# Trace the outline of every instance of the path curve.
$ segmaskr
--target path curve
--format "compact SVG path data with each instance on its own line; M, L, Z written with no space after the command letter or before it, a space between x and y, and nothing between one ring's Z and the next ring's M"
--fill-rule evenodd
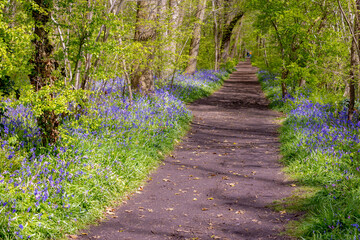
M141 193L132 195L128 202L115 211L115 216L109 216L109 220L91 228L79 239L100 239L104 240L131 239L139 240L148 239L261 239L287 239L279 234L292 216L272 211L266 207L274 201L290 195L292 190L290 182L286 182L279 163L279 151L277 113L268 109L268 103L263 94L256 77L256 69L247 62L238 64L237 69L224 84L223 88L209 97L194 102L190 107L194 117L191 130L174 152L172 156L165 159L164 164L151 176L152 180L144 188Z

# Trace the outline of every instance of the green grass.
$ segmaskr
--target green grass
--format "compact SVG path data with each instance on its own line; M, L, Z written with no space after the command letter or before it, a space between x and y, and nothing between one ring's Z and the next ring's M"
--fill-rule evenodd
M290 222L287 227L285 234L298 239L360 239L359 227L360 223L360 175L359 170L360 160L358 151L359 145L353 145L350 135L359 130L355 127L351 127L340 121L340 115L344 114L343 106L341 106L342 98L333 94L320 91L311 91L306 95L295 96L295 100L287 101L282 101L280 94L281 89L275 80L268 79L261 81L265 94L271 101L272 108L286 113L280 131L282 162L286 166L284 170L291 179L297 182L297 187L290 197L276 202L271 206L276 210L295 213L299 214L299 220ZM319 103L321 108L329 104L326 111L307 108L318 113L333 113L333 117L309 117L305 114L301 116L303 109L306 114L308 101L312 103ZM320 140L313 146L311 142L318 137L326 137L331 140ZM331 152L331 154L325 151L317 150L318 144ZM346 152L343 156L331 155L338 151ZM329 129L325 136L321 135L321 129ZM289 112L296 108L296 114ZM341 125L333 123L339 121ZM298 129L294 126L303 126ZM345 136L339 136L341 132ZM331 150L331 144L335 146ZM303 107L297 109L298 105ZM304 133L300 129L305 129ZM312 134L307 134L308 130Z
M40 147L31 142L26 145L31 147L16 151L21 142L13 140L17 130L24 135L24 131L30 132L31 128L26 129L22 126L36 126L34 119L23 119L23 112L28 113L32 110L21 105L18 109L9 109L9 119L15 119L19 127L9 139L3 139L0 154L2 162L0 176L0 239L18 239L30 237L30 239L58 239L65 238L66 234L74 234L96 220L105 217L107 207L121 204L123 198L145 184L150 172L155 170L166 156L171 152L188 130L192 117L185 104L210 94L220 88L228 73L216 73L203 70L187 81L177 81L175 90L157 89L153 96L135 95L132 105L121 93L121 88L99 98L89 99L89 108L85 114L70 116L61 126L61 140L54 146ZM31 137L36 141L37 137L36 132ZM10 156L12 151L16 152L14 156ZM12 164L8 164L8 157Z

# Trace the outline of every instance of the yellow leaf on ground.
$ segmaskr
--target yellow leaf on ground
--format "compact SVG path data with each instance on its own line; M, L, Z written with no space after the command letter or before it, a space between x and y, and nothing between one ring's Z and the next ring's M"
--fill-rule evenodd
M242 214L246 213L242 210L239 210L234 213L238 214Z

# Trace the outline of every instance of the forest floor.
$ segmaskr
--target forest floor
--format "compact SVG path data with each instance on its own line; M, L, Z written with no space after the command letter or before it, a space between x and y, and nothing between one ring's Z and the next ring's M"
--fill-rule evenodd
M209 97L198 100L189 106L194 116L190 131L176 149L150 177L147 184L132 195L118 208L109 210L107 219L76 237L78 239L100 239L104 240L127 239L271 239L289 239L284 235L279 235L289 221L296 218L294 214L290 214L285 211L276 211L270 207L274 201L290 196L294 185L281 171L278 134L279 120L279 113L269 110L268 105L256 76L256 69L248 62L241 62L221 89Z

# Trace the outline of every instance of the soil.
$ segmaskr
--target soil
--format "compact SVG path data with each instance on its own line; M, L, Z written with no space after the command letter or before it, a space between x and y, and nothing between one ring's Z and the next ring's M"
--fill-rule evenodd
M275 211L269 207L274 201L289 196L293 190L291 181L287 181L281 170L278 135L277 131L279 126L277 120L279 113L269 110L267 101L263 94L256 76L256 70L248 61L239 64L221 89L209 97L196 101L189 106L194 116L191 130L175 150L151 176L148 184L140 191L130 196L129 200L109 215L107 220L87 230L85 235L78 236L78 239L102 239L106 240L125 239L223 239L289 239L282 232L286 223L295 217L291 214Z

